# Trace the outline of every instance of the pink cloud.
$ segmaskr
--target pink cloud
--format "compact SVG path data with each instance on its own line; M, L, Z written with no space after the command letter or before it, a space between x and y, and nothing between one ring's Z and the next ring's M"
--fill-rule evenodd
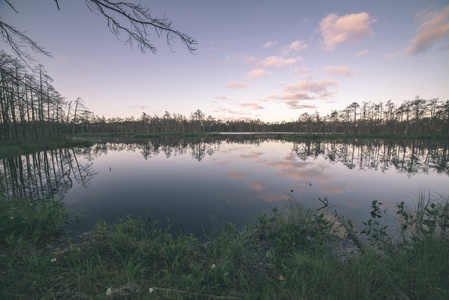
M320 193L325 194L331 194L329 193L336 194L340 194L344 192L345 191L350 191L350 189L347 184L341 183L340 183L337 185L324 184L320 189Z
M279 99L286 100L309 100L313 99L308 93L302 92L298 92L300 93L287 94L279 96L278 97Z
M377 21L367 13L362 12L357 14L350 14L339 17L336 13L331 13L321 20L318 31L322 34L323 40L327 50L332 50L339 44L346 42L355 42L373 34L370 25Z
M309 162L299 161L292 157L288 156L284 160L272 161L267 161L261 162L270 167L279 170L282 176L293 178L297 180L304 181L311 181L309 180L324 182L332 180L332 176L326 173L328 166L321 163L317 165Z
M302 91L307 91L313 94L315 94L315 97L310 97L312 98L316 98L316 96L323 98L330 94L328 90L330 88L332 88L338 86L338 83L334 81L326 79L319 82L316 82L312 80L300 81L294 84L286 86L283 91L289 92Z
M361 51L357 53L356 53L355 57L359 58L365 56L369 54L371 52L368 50L364 50L366 51Z
M324 99L328 97L334 93L329 90L336 87L339 84L331 80L323 80L319 82L316 82L312 80L308 80L304 81L300 81L294 84L284 86L283 91L280 93L269 95L266 99L284 100L284 102L289 108L294 109L299 109L308 108L315 109L318 107L313 104L303 104L302 101L309 100L320 99Z
M396 52L394 53L393 53L385 55L385 58L390 59L398 56L402 56L404 54L401 52Z
M241 103L240 106L244 107L248 107L254 110L256 110L265 109L265 108L256 103Z
M243 173L226 173L226 176L227 174L230 178L234 179L237 179L246 178L247 175Z
M233 89L243 88L247 87L247 83L245 82L234 82L236 81L229 83L226 87L226 88Z
M306 49L309 46L302 41L298 40L298 41L293 42L288 46L284 47L283 54L283 55L287 55L291 52L294 51L298 51Z
M290 100L285 102L290 109L317 109L318 107L318 106L311 104L303 104L298 101L294 100Z
M426 52L428 50L436 43L446 37L449 37L449 5L447 5L442 11L438 12L435 11L430 13L425 14L421 17L422 23L416 31L417 33L415 37L411 41L411 45L404 50L404 54L414 55Z
M333 66L331 65L324 68L323 69L327 74L331 76L340 75L346 77L351 77L354 75L353 72L350 71L349 67L345 66Z
M248 187L250 189L254 191L259 191L263 190L263 185L259 184L261 183L251 182L246 182L246 184Z
M302 59L301 57L287 58L285 58L281 56L272 56L264 59L258 63L258 68L275 67L283 67L294 64Z
M251 71L247 74L247 78L252 79L250 78L255 78L264 76L272 73L267 71L263 69L258 68L260 69L255 69Z
M278 43L278 41L267 41L263 46L263 48L269 48L274 45Z
M295 73L307 73L311 71L309 68L302 66L300 67L295 67L293 71Z

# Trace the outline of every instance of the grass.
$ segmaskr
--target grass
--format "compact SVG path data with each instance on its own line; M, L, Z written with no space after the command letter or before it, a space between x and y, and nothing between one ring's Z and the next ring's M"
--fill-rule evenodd
M43 200L31 203L25 200L0 198L0 269L0 299L77 299L81 298L102 299L363 299L447 299L449 295L449 240L447 232L449 225L449 204L446 198L434 200L420 194L420 203L415 210L407 210L403 203L398 206L401 234L399 240L392 240L377 222L381 216L378 202L373 202L373 218L366 223L370 229L356 234L350 221L332 218L323 209L316 211L308 210L292 199L286 207L258 216L256 224L238 227L229 223L217 228L202 241L195 236L172 235L170 224L162 226L147 219L128 217L111 225L100 219L92 230L78 237L63 237L61 229L70 217L61 203ZM367 240L360 249L356 246L362 236Z
M0 145L0 158L14 157L20 155L32 153L37 151L50 150L61 148L85 147L89 147L93 145L93 142L85 140L78 139L70 140L62 139L64 140L42 140L34 141L12 142L5 142Z

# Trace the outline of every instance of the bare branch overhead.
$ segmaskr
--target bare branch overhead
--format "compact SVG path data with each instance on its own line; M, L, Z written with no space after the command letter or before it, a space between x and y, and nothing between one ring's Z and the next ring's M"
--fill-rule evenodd
M153 18L150 9L144 5L127 2L117 2L109 0L84 0L90 11L105 17L111 31L121 41L122 35L126 36L124 42L132 48L136 44L142 54L148 51L154 54L158 51L151 41L151 30L159 37L165 36L166 42L171 48L176 41L180 40L192 54L197 50L196 46L198 43L194 38L180 31L174 27L172 21L165 17L161 18ZM10 45L13 53L26 63L35 59L23 49L28 46L36 53L43 54L52 58L52 54L39 45L22 31L20 31L4 22L0 19L0 32L4 41ZM9 0L4 0L10 8L19 13ZM61 10L58 0L53 0L58 10ZM126 25L122 24L129 23Z
M0 20L0 30L3 40L8 44L9 44L14 54L16 54L19 58L25 62L34 60L23 48L27 46L31 48L34 52L42 54L52 58L52 54L39 45L34 41L22 32L7 24Z
M150 29L154 30L158 37L165 35L167 43L171 48L178 38L188 49L192 54L197 50L196 46L198 43L194 38L182 32L175 28L170 20L164 17L160 19L151 17L151 10L144 5L140 4L135 4L127 2L115 2L108 0L85 0L87 5L91 11L103 15L107 20L110 30L120 39L121 32L127 35L126 43L132 48L135 42L136 42L140 51L145 54L148 49L151 53L156 53L156 48L150 40ZM124 26L119 20L130 21L130 26Z

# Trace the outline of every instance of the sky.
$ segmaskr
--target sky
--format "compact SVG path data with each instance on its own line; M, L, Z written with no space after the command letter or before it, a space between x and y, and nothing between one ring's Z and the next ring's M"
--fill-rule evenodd
M28 50L54 80L53 85L67 101L81 97L89 109L98 116L139 118L143 113L161 116L167 111L188 116L198 109L218 119L259 119L266 122L293 121L305 112L327 115L335 109L342 110L353 102L385 102L391 99L396 105L419 96L423 99L437 98L443 101L449 100L449 0L381 0L375 1L295 0L239 0L140 0L152 10L152 17L168 17L177 29L198 40L197 51L192 55L180 41L170 47L152 31L150 38L157 48L157 54L142 54L137 47L131 48L110 32L105 18L90 11L83 0L59 0L60 12L52 0L8 0L19 13L14 12L4 1L0 1L0 17L2 21L23 32L53 54L53 59ZM10 47L0 40L0 49L12 54Z

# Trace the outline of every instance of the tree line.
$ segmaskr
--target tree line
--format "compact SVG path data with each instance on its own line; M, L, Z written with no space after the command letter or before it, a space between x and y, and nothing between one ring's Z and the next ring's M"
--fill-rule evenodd
M14 58L0 50L0 107L1 111L0 122L0 140L7 141L17 141L50 139L67 137L68 133L75 131L75 126L81 116L91 114L84 105L81 98L72 101L68 101L56 90L52 84L52 79L47 73L44 67L41 64L29 71L18 58Z
M333 110L330 114L322 116L317 112L310 114L305 112L299 116L297 120L277 122L265 122L258 119L230 120L223 121L205 113L198 109L188 117L180 114L166 112L161 116L143 113L139 118L111 118L99 117L87 109L81 98L68 101L52 86L52 79L41 64L30 71L17 58L13 58L0 50L0 141L17 141L64 138L83 133L90 134L127 133L150 134L201 133L212 132L266 132L325 133L370 134L417 135L424 134L449 135L449 99L444 102L436 98L428 100L422 99L418 96L412 100L405 100L401 105L397 105L390 100L385 103L364 102L360 103L354 102L341 111Z
M320 134L334 133L372 135L382 134L397 135L449 135L449 99L444 102L437 99L424 100L418 96L412 100L405 100L399 107L390 100L385 103L364 102L360 104L354 102L341 111L333 110L330 114L322 116L317 112L310 114L306 112L300 115L296 121L266 122L256 119L232 120L223 121L212 116L207 116L199 109L192 113L189 118L181 114L171 113L167 111L161 116L143 113L139 118L111 118L99 117L92 114L85 114L79 117L74 124L75 133L105 134L110 133L122 134L126 133L157 134L196 133L227 132L286 132Z

